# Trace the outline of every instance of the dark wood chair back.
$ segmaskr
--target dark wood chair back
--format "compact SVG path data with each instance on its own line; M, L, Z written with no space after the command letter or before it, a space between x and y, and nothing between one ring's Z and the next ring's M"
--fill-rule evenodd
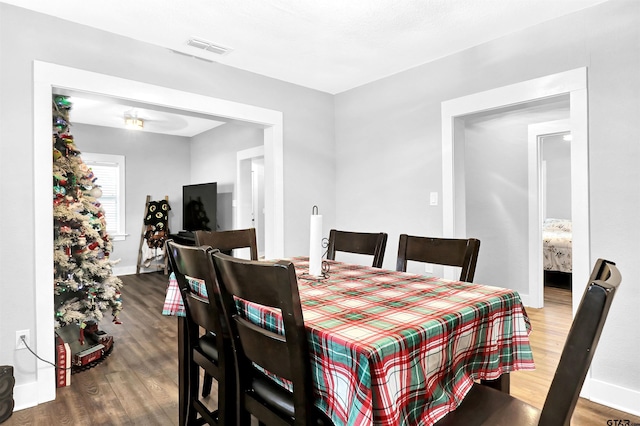
M549 390L542 411L510 395L480 384L474 384L471 390L465 397L460 406L436 423L436 426L471 425L494 425L498 424L511 425L569 426L572 415L606 320L615 293L621 281L621 275L614 263L603 259L597 260L567 337L555 375Z
M205 231L199 230L194 232L196 245L201 246L209 246L231 256L233 251L231 250L245 248L250 248L250 260L258 260L258 252L256 234L255 228L248 228L248 229L221 231Z
M327 255L327 259L335 260L336 251L368 255L373 255L373 267L381 268L383 262L388 234L384 233L370 233L343 231L332 229L330 231Z
M195 241L197 246L209 246L222 252L228 255L233 255L233 250L238 249L249 248L251 260L258 260L258 254L256 232L254 228L224 231L209 231L199 230L194 232ZM212 387L212 379L209 375L205 374L203 381L202 392L202 396L205 397L209 395Z
M308 340L303 318L294 266L290 261L260 262L234 258L221 253L214 253L213 255L225 318L229 325L236 354L240 412L244 422L250 413L264 425L314 425L322 417L315 407ZM248 320L238 309L235 298L258 305L280 310L283 320L283 334L269 330ZM254 366L259 366L272 374L290 381L293 386L293 392L288 392Z
M569 425L572 415L602 332L614 295L621 281L621 275L614 263L603 259L598 259L595 265L572 324L556 371L544 404L539 424L549 424L553 423Z
M222 312L215 280L215 272L211 256L213 250L209 247L197 247L180 245L169 239L166 244L166 250L171 269L175 275L185 308L186 335L181 336L179 355L184 369L180 373L181 399L180 404L186 404L179 412L188 414L185 424L194 424L198 413L202 420L210 424L231 424L235 418L235 398L229 397L234 391L234 373L232 349L229 334L223 325ZM211 412L204 403L198 399L200 368L208 375L218 380L218 413ZM194 289L189 279L200 280L205 292Z
M460 267L461 271L459 281L472 282L474 277L480 244L479 240L474 238L464 239L436 238L428 237L412 236L405 234L401 234L399 240L399 244L396 270L404 272L406 271L408 261L416 261L449 266Z

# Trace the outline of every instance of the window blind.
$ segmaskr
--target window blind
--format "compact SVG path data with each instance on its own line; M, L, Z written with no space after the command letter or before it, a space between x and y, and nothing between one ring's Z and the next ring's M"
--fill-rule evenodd
M119 183L119 163L95 162L88 162L87 164L92 170L97 179L95 183L101 187L102 195L98 200L105 211L105 216L108 234L116 234L120 228L119 223L119 199L118 195Z
M105 216L107 231L113 241L125 240L126 235L125 196L125 157L122 155L91 153L83 152L82 158L86 165L91 168L94 174L97 179L95 183L101 187L102 193L98 200L105 211Z

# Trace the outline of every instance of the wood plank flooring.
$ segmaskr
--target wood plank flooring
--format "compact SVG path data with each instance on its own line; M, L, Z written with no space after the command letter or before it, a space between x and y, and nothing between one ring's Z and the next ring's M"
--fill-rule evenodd
M160 273L123 276L124 286L122 291L124 308L120 317L122 325L113 324L106 316L99 327L114 336L114 348L112 354L99 365L91 369L71 376L71 386L57 389L56 400L27 409L15 412L3 426L24 425L176 425L178 420L177 321L175 317L166 317L161 314L168 277Z
M71 376L71 386L57 390L56 400L14 413L2 426L30 425L177 425L178 419L177 318L161 316L167 278L162 272L124 276L122 324L117 326L105 318L100 327L114 336L114 351L108 358L95 368ZM567 290L547 288L545 292L545 309L527 309L533 328L531 340L537 370L532 372L516 372L511 375L511 393L537 407L541 407L555 370L571 321L570 294ZM630 423L640 423L639 418L580 398L571 425L607 425L608 419L628 419ZM215 403L215 383L210 403Z

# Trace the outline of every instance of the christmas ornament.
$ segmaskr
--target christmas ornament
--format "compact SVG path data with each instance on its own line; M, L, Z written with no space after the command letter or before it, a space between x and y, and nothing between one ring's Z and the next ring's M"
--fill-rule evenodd
M64 118L60 117L54 117L54 127L60 131L61 131L67 128L68 127L68 123L67 122Z
M56 105L57 106L62 109L70 109L71 107L71 103L66 96L54 96L54 101Z
M54 193L57 196L63 196L66 194L66 190L65 187L58 185L57 185L53 187Z
M92 188L89 193L90 195L91 196L95 198L99 198L101 197L103 192L102 191L100 187L96 186Z

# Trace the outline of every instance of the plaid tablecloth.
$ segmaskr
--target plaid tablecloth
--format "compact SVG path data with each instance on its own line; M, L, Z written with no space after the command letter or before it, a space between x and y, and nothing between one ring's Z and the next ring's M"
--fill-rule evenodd
M455 408L470 389L475 379L496 379L502 374L517 370L533 370L534 364L528 337L531 327L518 293L511 290L331 261L328 279L308 279L308 258L300 257L291 259L296 268L305 321L309 334L317 406L329 415L336 425L430 425ZM246 303L243 311L256 323L267 324L274 330L280 330L282 323L279 313ZM174 280L169 284L163 314L178 314L182 303Z

